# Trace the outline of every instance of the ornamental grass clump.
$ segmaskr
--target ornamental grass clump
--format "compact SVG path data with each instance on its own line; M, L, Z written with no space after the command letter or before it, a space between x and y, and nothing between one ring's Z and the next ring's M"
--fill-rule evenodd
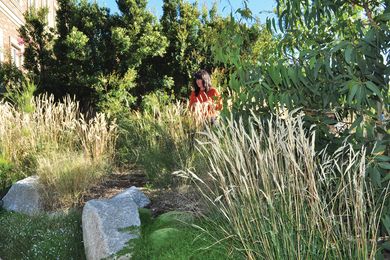
M195 152L195 138L196 134L203 126L200 122L188 108L188 104L180 102L154 102L153 105L149 105L142 111L132 111L126 116L119 119L118 161L127 165L136 163L143 167L151 184L162 187L171 187L176 185L179 179L173 176L172 172L183 168L190 167L196 163L197 159L197 155Z
M241 252L246 259L374 259L378 250L377 236L384 200L387 195L387 188L381 198L376 198L370 183L365 179L365 150L355 151L346 143L334 153L329 155L326 150L316 153L314 145L315 141L315 130L305 130L301 116L294 117L290 115L287 119L273 118L264 122L254 116L244 125L243 121L228 120L218 128L209 129L205 134L207 138L207 142L199 142L198 148L208 160L209 172L205 174L193 171L182 172L183 176L192 178L211 207L207 218L213 228L208 230L218 243L224 243L235 252Z
M97 161L85 154L72 151L63 151L62 153L54 152L37 157L37 173L43 186L42 193L46 203L44 205L46 209L69 208L76 206L81 202L83 192L92 185L102 179L109 168L109 163L107 159L101 158L101 161Z
M82 192L92 185L98 182L112 163L115 150L115 145L117 134L117 127L115 121L110 122L104 114L99 114L88 120L79 112L79 103L67 96L62 102L56 102L53 96L42 95L32 100L32 111L27 112L21 111L9 103L4 101L0 103L0 157L10 163L13 167L9 173L18 176L5 176L12 181L34 174L38 174L46 192L47 204L65 206L75 204Z

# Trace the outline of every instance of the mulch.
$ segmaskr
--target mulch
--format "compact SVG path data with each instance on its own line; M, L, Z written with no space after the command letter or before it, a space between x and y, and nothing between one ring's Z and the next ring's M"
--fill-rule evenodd
M183 185L175 189L151 189L146 187L148 182L146 175L144 174L142 170L135 169L130 171L120 172L115 172L106 177L99 185L94 186L84 193L84 194L80 201L78 207L82 208L88 200L95 199L108 199L130 187L135 186L141 190L152 202L146 207L152 210L152 216L157 216L166 212L175 210L182 211L189 211L199 215L200 199L196 192L188 185Z

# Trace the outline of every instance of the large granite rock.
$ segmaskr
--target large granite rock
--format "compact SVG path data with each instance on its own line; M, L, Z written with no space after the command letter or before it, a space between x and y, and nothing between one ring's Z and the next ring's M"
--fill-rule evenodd
M131 186L133 187L129 188L122 192L112 197L111 199L127 198L133 201L137 204L138 207L142 208L148 205L150 202L149 198L135 186Z
M132 187L107 200L91 200L86 203L83 209L82 219L83 237L86 256L88 260L98 260L112 256L125 247L128 241L139 236L139 228L141 224L139 216L138 208L149 204L149 199L135 187Z
M19 181L12 185L12 186L8 192L3 198L3 208L10 211L14 211L23 213L31 215L42 212L43 210L41 198L39 191L39 185L38 176L32 176Z

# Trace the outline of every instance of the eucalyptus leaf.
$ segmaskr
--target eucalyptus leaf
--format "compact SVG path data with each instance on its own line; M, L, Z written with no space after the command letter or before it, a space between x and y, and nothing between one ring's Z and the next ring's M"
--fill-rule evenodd
M377 157L376 155L375 160L383 162L390 162L390 156L380 155L378 156Z
M377 86L373 83L370 81L366 81L368 82L365 82L366 87L372 91L372 93L373 93L380 98L383 99L382 93L381 92Z
M349 45L351 44L347 45L347 46L344 53L345 57L345 61L349 64L351 64L353 52L353 45Z
M377 164L379 165L378 166L383 169L390 170L390 163L386 162L381 162Z
M358 92L359 87L360 89L360 84L358 82L354 81L350 81L348 84L349 89L348 98L348 103L351 104L352 104L353 101L357 92Z
M363 119L363 118L360 114L353 123L350 128L350 130L351 130L359 126L361 123Z
M375 145L375 147L373 151L372 150L372 154L379 154L385 152L386 148L387 148L386 145L380 144L379 145Z
M370 178L377 187L381 187L381 175L377 168L375 167L369 167L368 170L367 169Z

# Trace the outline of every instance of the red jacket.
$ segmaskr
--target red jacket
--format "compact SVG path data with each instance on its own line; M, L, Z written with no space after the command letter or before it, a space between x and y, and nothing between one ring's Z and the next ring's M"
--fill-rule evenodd
M208 114L211 116L215 115L217 110L218 111L222 109L222 100L218 91L214 88L210 88L208 92L207 93L204 91L200 91L198 96L195 96L195 91L192 91L190 98L190 104L189 104L191 109L194 109L196 103L204 103L209 101L210 106L208 106Z

